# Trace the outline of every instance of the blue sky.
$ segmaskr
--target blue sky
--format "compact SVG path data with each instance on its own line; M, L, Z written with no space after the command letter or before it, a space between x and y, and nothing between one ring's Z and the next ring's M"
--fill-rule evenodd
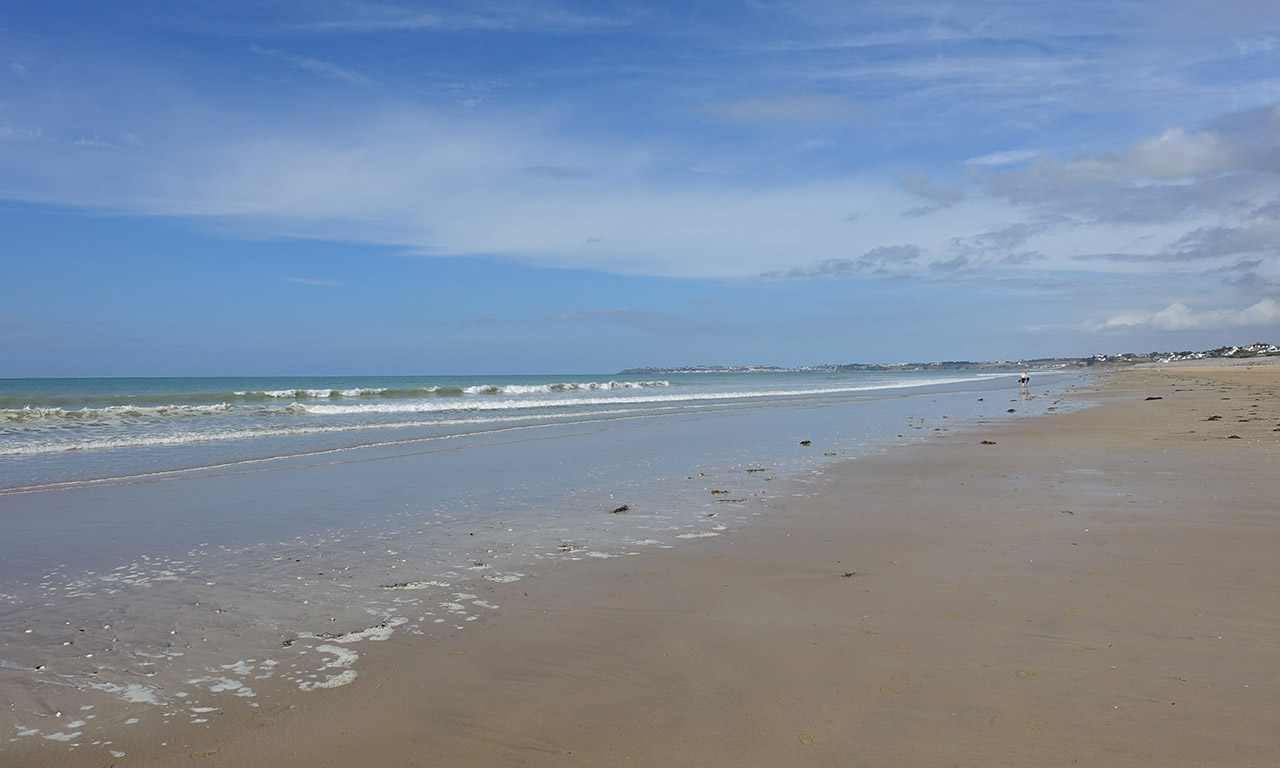
M0 14L0 376L575 372L607 372L634 365L867 362L1069 356L1106 352L1197 349L1280 338L1280 10L1271 0L1059 2L442 2L137 0L129 3L13 1Z

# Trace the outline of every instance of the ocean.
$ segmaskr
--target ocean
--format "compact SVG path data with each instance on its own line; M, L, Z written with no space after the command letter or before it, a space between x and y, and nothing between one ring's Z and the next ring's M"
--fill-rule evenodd
M1017 418L1069 407L1058 395L1087 378L1076 371L1034 372L1032 395L1020 395L1016 372L777 372L644 375L202 378L0 380L0 638L0 679L13 705L0 718L9 743L98 751L115 758L130 729L203 722L221 707L258 707L266 691L287 689L302 694L349 683L358 676L360 646L400 632L435 637L460 633L498 607L487 599L486 586L531 578L548 568L614 557L651 557L695 539L733 534L791 497L815 492L826 466L898 444L929 439L983 421Z

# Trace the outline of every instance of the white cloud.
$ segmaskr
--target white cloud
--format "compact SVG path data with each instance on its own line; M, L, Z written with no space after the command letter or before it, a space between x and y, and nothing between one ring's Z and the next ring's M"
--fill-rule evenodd
M1124 313L1113 316L1102 322L1092 322L1085 325L1086 330L1093 331L1129 327L1142 327L1163 331L1210 330L1251 327L1262 327L1280 324L1280 303L1270 298L1265 298L1243 309L1219 309L1196 311L1181 303L1175 303L1154 313Z
M1041 154L1041 150L1005 150L974 157L963 162L967 165L988 166L997 166L1017 164L1035 158Z
M663 146L573 135L552 116L518 112L435 110L397 106L372 111L278 116L270 126L225 115L214 132L194 124L205 113L171 113L149 125L146 146L110 133L114 151L73 151L53 139L0 150L6 197L140 214L193 218L235 236L339 240L394 246L425 255L494 256L532 265L678 277L750 277L768 273L820 277L853 270L864 276L921 276L932 280L943 267L961 268L975 278L1013 271L1055 280L1067 272L1151 273L1186 269L1192 253L1198 269L1220 267L1275 233L1273 217L1264 216L1267 186L1258 186L1255 207L1234 209L1234 220L1214 211L1138 225L1107 223L1070 209L1076 199L1044 193L1031 207L1015 196L989 196L969 185L940 186L920 171L901 181L847 172L819 178L753 180L737 167L718 174L691 172L692 158ZM862 263L861 255L906 242L932 257L893 265ZM1121 205L1103 195L1086 195L1105 215ZM1240 186L1231 186L1222 211L1241 197ZM1258 269L1260 280L1277 277L1270 261ZM1180 194L1197 193L1193 186L1169 185ZM905 210L930 214L903 218Z
M234 236L333 239L391 245L423 254L496 257L533 264L635 274L712 277L825 273L916 275L963 267L967 276L1060 278L1067 272L1153 273L1218 267L1243 255L1261 258L1275 227L1241 221L1240 212L1280 194L1280 183L1264 157L1277 144L1272 109L1263 120L1170 127L1135 142L1109 144L1105 127L1089 134L1105 151L1054 161L1054 145L1079 139L1072 126L1056 133L1054 120L1086 86L1108 101L1125 98L1112 89L1124 72L1095 85L1101 39L1064 41L1064 24L1110 26L1080 13L959 4L954 8L878 3L874 10L835 5L771 6L766 16L820 15L797 27L657 30L660 11L623 12L615 19L575 16L554 0L508 9L492 2L435 4L429 12L382 1L308 5L292 36L232 38L226 45L255 98L228 99L230 79L206 89L210 68L170 73L148 61L108 70L104 86L80 101L32 96L20 119L48 126L47 139L32 143L19 129L0 126L0 197L199 220ZM645 43L681 43L664 54L589 60L570 70L558 55L509 65L503 76L528 81L528 94L513 86L478 109L457 110L410 56L411 67L375 55L386 40L341 34L430 28L432 38L460 29L561 31L633 23ZM493 76L490 64L470 72L465 55L442 67L466 94ZM877 17L860 46L835 57L814 44L859 33L869 13ZM899 263L866 263L863 256L908 242L928 256ZM279 63L323 77L304 88L280 88ZM378 62L379 87L358 91L328 82L369 85L363 72L333 62ZM623 127L609 109L636 100L653 109ZM739 132L690 123L690 114L770 129ZM795 55L761 54L754 41L787 41L794 33ZM1124 126L1139 118L1166 125L1173 107L1147 117L1127 103ZM940 54L916 43L922 39L975 41ZM964 163L976 174L962 184L936 183ZM111 151L69 150L77 140L115 145ZM298 54L248 41L290 39ZM1045 44L987 47L991 39ZM1257 279L1275 279L1274 263L1266 262ZM1099 126L1113 114L1092 102L1097 112ZM165 99L133 99L130 94L152 92ZM904 34L903 14L917 25ZM263 102L273 109L244 114Z
M1040 267L1063 267L1066 260L1088 269L1150 273L1184 271L1191 262L1206 270L1227 265L1242 255L1268 256L1277 252L1280 219L1272 210L1280 196L1280 140L1273 106L1220 116L1198 129L1172 126L1119 149L1059 160L1045 152L1023 167L968 164L969 178L986 192L1004 199L1020 211L1020 219L1041 231L1032 248L1049 258Z
M1074 158L1063 163L1044 158L1030 169L1035 175L1052 178L1067 185L1085 185L1146 179L1167 182L1207 176L1237 169L1239 165L1234 152L1215 134L1207 131L1191 133L1180 127L1170 127L1159 135L1118 152Z
M191 133L192 145L173 144L183 125L152 125L145 148L121 142L114 152L71 152L69 146L50 140L31 150L16 147L0 155L6 178L5 196L142 215L174 216L204 221L219 232L244 237L284 237L391 245L426 255L495 256L532 265L679 277L748 277L866 253L880 246L908 242L941 254L952 235L978 236L984 222L1009 220L1012 211L1000 201L965 200L958 190L930 187L934 196L960 202L926 220L903 221L899 215L919 198L876 177L848 175L827 180L753 183L739 172L714 175L689 172L683 156L651 151L648 147L578 140L548 119L529 116L397 108L362 114L345 114L326 122L301 113L268 129L227 120L228 131Z
M1171 127L1158 136L1138 144L1121 155L1123 165L1127 165L1131 174L1162 180L1170 180L1209 175L1237 168L1235 155L1216 134L1207 131L1191 133L1180 127Z

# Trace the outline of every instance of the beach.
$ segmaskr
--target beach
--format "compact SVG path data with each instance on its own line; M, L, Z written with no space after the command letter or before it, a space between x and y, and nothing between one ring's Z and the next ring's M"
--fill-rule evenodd
M1280 659L1280 576L1273 564L1280 545L1275 486L1280 446L1280 365L1132 369L1110 374L1086 393L1092 407L1025 418L986 418L931 439L828 465L803 493L771 498L750 525L640 556L548 565L535 579L486 582L475 598L495 607L463 629L424 635L400 632L360 646L359 677L329 690L264 695L258 708L211 706L199 723L176 720L124 734L112 746L125 755L113 764L94 751L50 752L31 739L8 743L15 764L68 765L673 765L1274 765L1280 762L1280 694L1272 673ZM720 479L730 496L756 481L745 472Z
M306 0L98 2L9 2L0 18L0 491L0 768L613 768L1280 767L1280 64L1280 0L1012 4L988 0L732 2Z

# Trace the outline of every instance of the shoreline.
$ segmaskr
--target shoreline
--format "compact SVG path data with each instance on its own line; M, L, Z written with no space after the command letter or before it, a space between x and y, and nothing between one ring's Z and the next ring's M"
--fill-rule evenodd
M169 725L164 746L133 737L118 765L165 765L194 756L207 765L465 764L474 765L725 764L883 762L894 764L1271 764L1280 756L1272 725L1280 703L1265 674L1276 663L1280 580L1269 565L1277 545L1273 483L1280 443L1279 369L1198 368L1117 372L1087 397L1101 404L1081 411L967 427L939 439L845 462L822 477L819 493L778 503L752 527L648 557L562 566L527 582L487 586L499 609L466 632L436 640L400 635L361 648L360 677L348 686L264 704L259 712L219 711L206 726ZM54 756L49 765L99 765L87 754Z

